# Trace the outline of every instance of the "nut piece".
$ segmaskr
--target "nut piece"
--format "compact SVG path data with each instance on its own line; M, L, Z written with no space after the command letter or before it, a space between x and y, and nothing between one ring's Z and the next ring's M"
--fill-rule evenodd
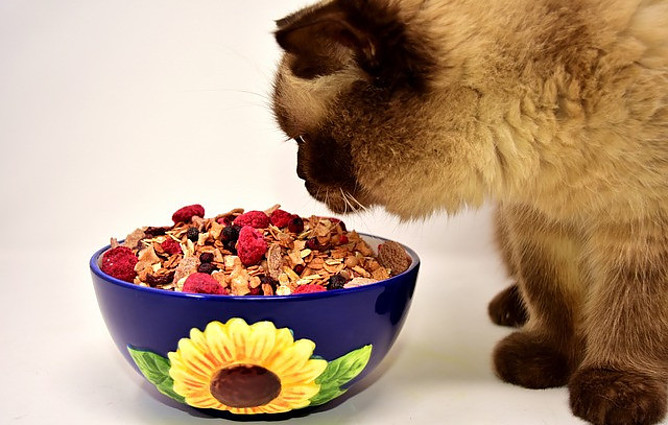
M392 276L399 274L407 270L412 262L412 260L401 244L393 241L387 241L380 245L378 249L378 260L383 266L389 268Z
M267 262L267 271L270 277L274 279L278 279L283 267L283 260L281 252L281 246L277 243L273 243L268 249L266 254Z

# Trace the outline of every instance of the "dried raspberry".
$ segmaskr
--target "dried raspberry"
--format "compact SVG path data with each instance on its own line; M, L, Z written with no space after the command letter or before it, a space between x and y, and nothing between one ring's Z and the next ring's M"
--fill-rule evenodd
M137 258L130 248L123 246L118 246L104 253L102 259L100 267L103 272L115 278L129 282L133 282L136 275L135 269L134 268L138 261Z
M161 243L161 246L164 251L165 252L171 255L174 255L182 253L182 251L179 243L175 241L175 240L171 238L167 238L164 242Z
M290 220L288 224L288 228L289 232L297 234L298 234L304 231L304 226L303 219L297 215L293 215Z
M286 227L292 218L293 215L281 209L277 209L271 214L270 219L271 223L275 226L281 228Z
M245 213L240 215L234 220L234 224L240 226L250 226L254 228L264 228L268 227L270 223L270 219L264 212L260 211L249 211Z
M324 286L316 284L303 284L305 285L298 286L293 292L293 294L297 294L312 293L326 291L326 289Z
M341 234L339 237L339 244L347 244L349 241L348 237L344 234Z
M250 291L248 295L262 295L262 292L260 287L259 286L254 288L249 288Z
M205 214L205 211L202 205L197 204L184 207L178 210L172 215L172 219L174 223L183 222L189 222L193 216L198 216L203 218Z
M250 226L244 226L240 232L236 247L237 251L237 254L243 265L248 266L258 264L262 259L268 248L263 236Z
M208 274L198 272L190 275L186 280L183 287L183 292L193 293L227 295L228 291L220 285L221 284Z

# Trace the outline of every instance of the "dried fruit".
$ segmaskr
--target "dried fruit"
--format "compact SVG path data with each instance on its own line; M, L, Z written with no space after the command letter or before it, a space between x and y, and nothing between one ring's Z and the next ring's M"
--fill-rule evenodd
M216 270L216 266L209 262L203 262L198 266L197 271L201 273L211 274L212 272Z
M296 294L312 293L326 291L326 288L321 285L315 284L306 284L299 286L291 293Z
M237 240L242 226L234 225L228 225L222 230L221 235L221 239L224 241L232 241L236 243Z
M235 219L233 223L238 226L244 227L245 226L250 226L254 228L265 228L269 226L270 222L270 218L264 212L260 211L249 211L240 215Z
M146 277L146 283L153 287L165 286L171 283L173 279L175 272L170 270L169 272L163 273L150 274L150 272Z
M185 206L174 212L172 216L172 220L176 223L183 222L189 222L193 216L204 217L205 213L204 207L198 204L193 205Z
M304 223L302 218L294 214L288 223L288 228L289 232L297 234L299 234L304 231Z
M342 289L347 282L347 279L346 279L342 276L340 274L336 274L331 276L328 281L328 287L330 290L337 289Z
M226 293L238 296L250 294L269 296L285 296L296 293L337 289L364 285L386 279L402 269L396 260L410 264L411 259L399 244L380 247L382 260L355 231L348 232L338 219L316 216L300 217L281 210L279 205L265 211L253 211L245 214L241 208L210 218L201 217L197 213L185 219L188 214L176 215L179 221L168 227L143 227L132 232L126 239L132 242L121 247L112 240L112 248L101 261L103 271L134 283L171 291L187 291L205 293ZM186 281L193 275L201 276L192 279L186 286ZM248 226L241 226L233 223L244 223L245 219ZM254 228L259 222L267 227ZM189 215L196 208L190 208Z
M214 294L223 295L229 293L226 289L222 287L218 281L208 274L198 272L190 275L185 281L182 292L206 294Z
M378 250L378 259L383 266L389 268L393 274L398 274L403 272L408 269L413 260L410 257L399 243L392 241L388 241L379 245Z
M236 247L239 258L244 266L249 266L257 264L262 260L268 248L263 236L256 231L252 226L243 226L240 232Z
M195 227L189 227L187 231L186 235L189 240L193 242L197 242L199 237L199 230Z
M168 238L163 242L162 241L161 246L164 252L170 255L174 255L183 253L180 244L173 239L172 238Z
M202 253L199 258L201 263L211 263L214 259L214 254L209 252L204 252L206 253Z
M130 248L123 246L118 246L104 253L100 266L100 269L107 274L124 281L133 282L136 275L135 269L134 268L138 261L138 258Z
M277 210L273 211L270 217L271 224L277 227L282 228L287 226L291 219L292 219L293 215L285 211L280 209L275 209Z

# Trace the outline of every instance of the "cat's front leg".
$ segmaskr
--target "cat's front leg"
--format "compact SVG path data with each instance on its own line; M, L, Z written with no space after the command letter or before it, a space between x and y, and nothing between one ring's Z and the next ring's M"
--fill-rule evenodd
M590 241L590 268L593 280L585 310L585 325L587 353L580 368L572 377L569 384L571 406L574 414L597 425L619 425L624 424L647 425L657 423L665 416L668 402L668 225L657 220L650 223L617 224L599 227Z
M546 388L566 385L580 359L582 346L576 332L581 302L581 288L578 271L578 246L576 233L567 225L555 222L541 213L523 205L504 205L499 210L507 224L507 240L511 251L518 287L528 311L528 321L521 330L510 335L497 344L493 356L496 373L503 381L530 388Z

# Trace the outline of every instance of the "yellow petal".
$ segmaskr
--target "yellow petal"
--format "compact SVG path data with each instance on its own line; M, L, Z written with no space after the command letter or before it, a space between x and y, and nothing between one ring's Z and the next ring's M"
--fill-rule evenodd
M263 365L265 360L266 359L271 356L275 346L277 330L271 322L264 321L253 324L250 328L250 333L246 342L246 360L259 365Z
M169 375L174 379L179 379L176 377L191 377L196 378L200 380L206 380L210 379L211 375L210 373L199 370L192 369L183 359L180 352L177 351L176 353L168 353L168 355L171 365L169 372Z
M300 339L302 340L295 341L293 345L284 350L269 362L267 364L271 371L277 374L279 377L288 374L292 371L301 369L306 363L312 355L315 345L312 341L305 339Z
M304 365L298 369L288 371L282 374L280 378L283 385L299 384L303 384L315 381L316 378L321 375L327 366L327 361L320 359L311 359Z
M214 371L215 366L207 357L191 340L183 338L179 341L178 350L185 365L194 372L205 376L208 375L210 376Z
M317 394L320 388L320 386L314 383L310 383L312 384L302 385L290 386L283 389L280 394L279 398L292 405L303 405L302 403L306 402L308 405L308 400Z
M273 351L264 360L265 365L272 364L277 358L282 356L285 350L289 349L294 343L294 339L292 334L290 330L286 328L276 329Z
M246 322L242 319L236 318L232 318L226 324L227 330L227 334L235 351L235 359L238 361L243 361L246 357L246 340L248 339L250 332L250 328Z
M211 356L216 358L219 368L223 367L235 361L237 356L234 344L228 335L226 326L219 322L211 322L206 328L204 333L209 347Z

